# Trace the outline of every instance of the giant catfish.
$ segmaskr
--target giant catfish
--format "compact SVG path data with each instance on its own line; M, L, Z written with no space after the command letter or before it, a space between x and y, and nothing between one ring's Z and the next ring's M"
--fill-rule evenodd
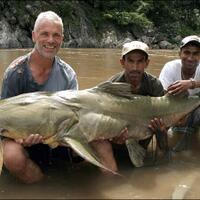
M178 98L173 96L153 97L137 95L131 93L131 88L130 84L105 82L93 88L76 91L44 92L38 92L22 94L17 96L6 99L0 101L0 127L2 128L1 135L7 137L14 139L21 138L25 138L30 134L41 134L44 138L44 143L53 148L59 145L65 145L69 146L85 159L97 166L110 170L104 166L89 144L91 141L101 139L110 139L119 135L122 130L127 126L129 133L129 137L126 142L131 160L136 165L141 165L144 155L141 150L142 148L137 141L151 137L152 133L148 128L148 124L152 118L157 117L162 118L167 126L171 126L199 106L200 102L198 97L192 97ZM1 146L0 161L0 169L2 168L3 162L3 154Z

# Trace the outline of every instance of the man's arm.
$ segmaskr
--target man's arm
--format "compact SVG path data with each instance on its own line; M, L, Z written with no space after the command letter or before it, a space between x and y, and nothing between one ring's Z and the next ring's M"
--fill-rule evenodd
M20 94L19 82L19 78L17 73L12 68L11 70L7 70L4 74L2 85L1 95L1 99L3 99L18 95Z
M198 88L200 87L200 81L192 80L194 79L190 79L188 80L179 80L170 85L167 89L167 92L171 94L176 95L186 91L189 89L193 89Z
M4 74L3 82L2 84L1 99L5 99L11 97L16 96L22 93L20 90L20 78L22 77L18 77L21 75L14 70L16 69L10 68L12 69L7 69L5 73ZM37 134L34 135L32 134L25 139L17 139L16 142L19 143L24 146L31 146L35 144L41 143L43 141L43 137Z
M167 151L169 147L168 148L168 143L167 128L165 124L162 119L156 118L155 118L151 120L149 126L148 126L153 133L155 134L157 143L160 149L160 150Z

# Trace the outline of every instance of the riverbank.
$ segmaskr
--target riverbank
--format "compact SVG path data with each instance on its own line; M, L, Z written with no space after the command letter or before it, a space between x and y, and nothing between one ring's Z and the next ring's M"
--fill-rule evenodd
M191 3L185 6L180 0L172 0L170 4L160 1L155 0L151 1L146 1L138 0L133 2L125 1L109 1L89 0L85 1L77 0L61 0L57 1L53 0L36 0L32 1L28 0L8 0L6 1L0 1L0 7L1 11L0 16L0 48L29 48L33 46L31 35L35 19L40 12L48 10L52 10L59 14L62 17L64 25L64 40L63 47L88 48L121 48L123 43L133 40L140 40L148 44L153 49L174 49L178 48L181 38L185 35L191 33L191 28L195 34L195 32L199 26L195 24L198 21L194 18L194 23L190 23L186 21L175 21L175 13L181 10L183 12L176 15L180 17L187 11L188 19L190 13L199 12L197 4ZM183 34L180 33L180 29L183 30ZM176 9L173 5L177 5ZM189 25L193 26L192 29Z

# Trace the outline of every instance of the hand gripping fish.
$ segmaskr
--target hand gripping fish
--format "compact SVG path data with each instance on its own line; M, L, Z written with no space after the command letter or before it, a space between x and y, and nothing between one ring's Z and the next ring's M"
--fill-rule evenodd
M137 95L131 93L131 88L130 84L105 82L93 88L76 91L44 92L38 92L22 94L8 99L0 100L0 126L2 129L0 135L14 139L25 138L30 134L38 134L42 135L44 139L44 143L54 148L60 145L65 145L69 146L74 150L82 157L97 166L112 171L103 165L89 143L94 140L102 139L111 139L119 135L122 130L127 126L129 133L129 137L126 142L130 158L134 165L138 166L142 165L144 154L142 153L144 149L138 144L138 140L143 140L152 136L152 134L148 128L148 124L152 118L157 117L162 118L165 124L170 127L200 105L199 97L192 97L178 98L173 96L153 97ZM3 153L1 145L0 147L0 169L2 169L3 161Z

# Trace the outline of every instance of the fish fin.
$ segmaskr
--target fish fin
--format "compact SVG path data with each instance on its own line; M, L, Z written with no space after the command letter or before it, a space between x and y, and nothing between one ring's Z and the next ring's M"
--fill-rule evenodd
M109 171L114 174L119 175L117 172L115 172L101 164L100 159L94 154L93 150L89 145L88 143L82 142L79 141L69 137L64 137L62 143L67 144L69 144L71 148L75 151L83 158L93 164L104 169Z
M0 174L1 174L3 166L3 146L1 138L0 139Z
M56 136L54 134L54 136L47 138L44 140L43 144L46 144L50 146L51 149L52 147L52 149L57 147L59 144L56 140Z
M114 82L107 81L107 82L100 83L100 84L93 88L91 89L97 91L104 92L117 96L124 97L129 99L133 99L139 96L137 94L133 94L132 92L132 88L131 84L126 83Z
M128 150L129 156L131 161L135 167L140 167L144 165L144 158L146 154L146 150L136 141L132 138L126 140L126 146Z

